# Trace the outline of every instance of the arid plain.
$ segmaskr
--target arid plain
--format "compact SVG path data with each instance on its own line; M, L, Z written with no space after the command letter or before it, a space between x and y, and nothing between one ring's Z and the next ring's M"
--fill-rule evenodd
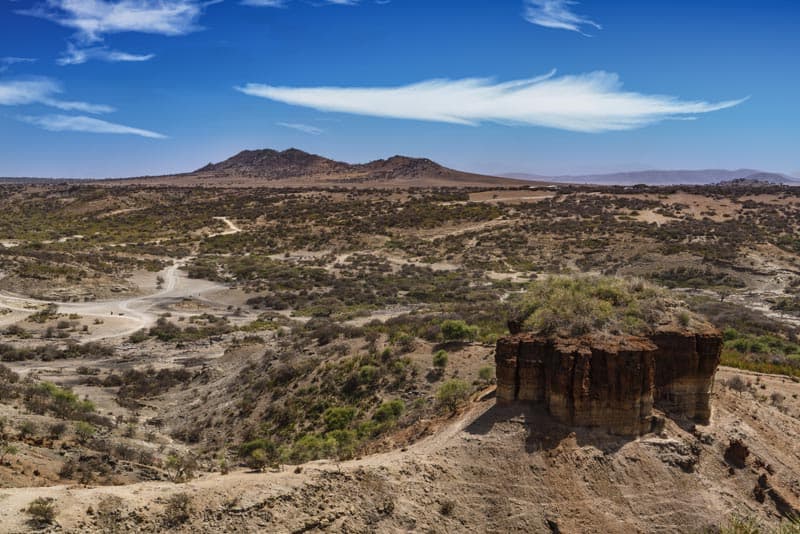
M353 167L296 151L257 151L181 176L97 182L11 182L0 186L0 428L0 530L17 533L37 528L71 532L245 532L478 532L706 532L754 523L777 529L800 510L800 227L800 189L756 180L701 186L626 187L547 184L456 173L427 160L397 158ZM634 439L557 423L533 406L495 406L494 348L518 299L532 283L556 276L608 275L639 278L665 288L721 331L725 342L713 391L711 423L703 426L669 419L661 430ZM742 466L729 461L733 442L747 448ZM49 520L29 511L35 499L53 514Z

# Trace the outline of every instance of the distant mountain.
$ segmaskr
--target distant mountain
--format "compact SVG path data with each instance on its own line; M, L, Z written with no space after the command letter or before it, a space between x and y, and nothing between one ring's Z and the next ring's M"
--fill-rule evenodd
M663 185L706 185L743 179L752 179L757 180L761 183L767 182L791 185L800 184L788 176L775 173L768 173L751 169L726 170L716 169L705 170L653 170L624 172L607 174L575 175L545 177L520 173L506 174L504 176L520 179L529 178L564 183L604 185L631 185L642 184L658 186Z

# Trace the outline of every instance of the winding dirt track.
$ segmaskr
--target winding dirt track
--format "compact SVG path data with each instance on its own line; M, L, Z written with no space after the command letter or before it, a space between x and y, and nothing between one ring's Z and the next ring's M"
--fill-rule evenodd
M162 288L157 293L137 297L77 303L73 302L58 302L35 299L12 293L0 291L0 309L4 308L16 312L32 314L46 306L53 304L58 307L58 313L69 314L106 319L110 317L120 318L124 320L118 328L81 339L84 343L129 336L138 330L152 326L158 320L158 313L154 310L160 305L186 298L196 297L216 291L226 289L224 285L203 280L189 279L179 269L193 258L189 257L175 262L158 274L163 278ZM243 231L227 217L213 217L227 224L228 230L210 236L232 235Z

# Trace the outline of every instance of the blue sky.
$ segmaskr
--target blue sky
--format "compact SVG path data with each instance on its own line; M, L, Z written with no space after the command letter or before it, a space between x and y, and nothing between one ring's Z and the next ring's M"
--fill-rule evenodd
M795 0L585 1L547 0L244 0L4 0L0 6L0 175L78 177L128 176L190 170L248 148L298 148L355 163L399 153L429 157L450 166L479 172L582 173L658 168L752 168L800 174L800 107L796 97L800 80L800 4Z

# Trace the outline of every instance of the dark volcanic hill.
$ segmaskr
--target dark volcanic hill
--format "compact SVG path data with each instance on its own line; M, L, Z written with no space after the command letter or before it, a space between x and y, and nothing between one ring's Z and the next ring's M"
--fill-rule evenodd
M530 181L466 173L444 167L429 159L408 157L399 155L362 164L348 164L292 148L281 152L271 149L245 150L222 162L209 164L191 173L178 176L147 178L151 182L155 180L179 184L197 183L204 185L220 185L288 187L333 186L388 187L506 186L537 185Z
M331 174L346 172L351 166L345 163L332 160L293 148L280 152L272 149L252 150L245 150L226 160L216 164L210 163L193 174L205 174L209 173L256 177L277 180L310 175Z

